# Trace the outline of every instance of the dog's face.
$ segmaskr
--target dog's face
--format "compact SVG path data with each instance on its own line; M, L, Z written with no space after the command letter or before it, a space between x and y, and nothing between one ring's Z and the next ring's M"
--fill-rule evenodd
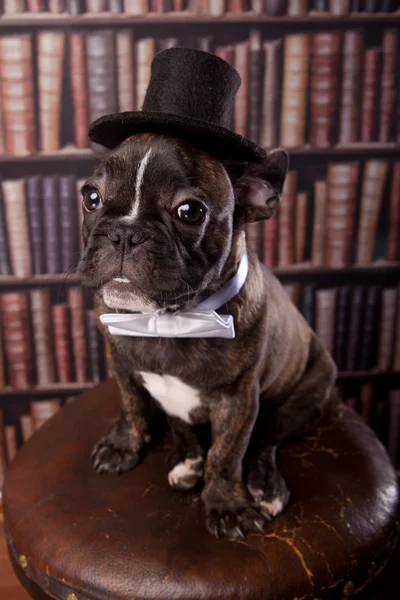
M269 217L281 191L287 166L286 153L277 152L275 157L269 159L269 181L253 175L244 165L227 165L177 139L156 135L142 135L132 137L110 154L82 188L84 221L83 232L85 247L78 269L82 282L101 296L108 308L136 311L191 308L197 304L204 290L217 289L240 238L239 231L245 221ZM250 205L245 198L246 194L252 197Z

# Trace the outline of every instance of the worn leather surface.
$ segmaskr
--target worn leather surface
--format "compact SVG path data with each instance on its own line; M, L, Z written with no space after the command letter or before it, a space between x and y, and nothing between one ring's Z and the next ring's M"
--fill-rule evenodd
M347 597L376 576L394 548L397 493L396 477L383 448L374 435L354 413L340 405L317 430L307 437L287 445L281 452L279 463L293 496L285 512L268 525L263 534L256 534L241 542L218 541L206 531L204 508L197 493L187 494L171 490L168 485L165 442L151 450L140 465L129 474L99 476L91 469L90 452L94 443L109 430L118 413L118 391L111 380L75 400L43 427L23 448L11 466L4 487L4 512L10 548L26 574L52 597L65 599L73 592L78 600L223 599L284 600Z

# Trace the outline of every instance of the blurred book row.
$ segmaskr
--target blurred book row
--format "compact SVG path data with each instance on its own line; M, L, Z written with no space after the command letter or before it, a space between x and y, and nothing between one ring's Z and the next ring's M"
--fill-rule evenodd
M0 295L1 324L0 355L0 389L7 385L17 389L29 389L36 385L45 387L55 383L76 383L97 382L105 378L107 371L103 338L97 328L94 310L85 308L84 297L81 288L72 287L67 290L66 301L60 303L57 297L53 300L48 289L35 289L28 292L8 292Z
M212 36L153 39L149 37L137 40L131 29L124 28L116 31L106 29L84 32L40 31L36 34L0 35L0 152L12 155L28 155L38 151L53 151L71 143L80 148L88 147L87 129L90 122L105 114L141 109L149 79L151 62L157 52L168 47L183 45L213 52L233 65L241 75L242 85L235 99L232 129L267 148L280 145L288 148L310 146L317 148L328 148L337 144L344 146L358 142L400 143L400 83L398 59L398 29L384 29L379 46L366 47L363 30L336 31L288 35L280 39L264 40L259 30L253 29L247 38L225 46Z
M249 224L247 228L248 245L257 253L261 261L269 268L285 267L298 263L307 262L314 267L343 268L353 265L366 266L379 257L398 262L400 258L400 160L392 163L387 160L367 160L361 165L358 161L328 164L326 179L314 181L313 189L305 191L298 190L298 171L290 171L285 182L283 193L275 216L268 221ZM383 230L384 243L376 250L378 229Z
M133 15L144 15L148 13L161 13L186 11L190 13L214 16L229 14L251 13L269 16L301 16L316 12L325 12L334 15L345 15L352 12L385 13L396 10L396 0L229 0L3 0L3 10L5 14L14 14L24 12L36 13L41 12L78 14L85 13L93 14L106 12L117 13L125 13Z

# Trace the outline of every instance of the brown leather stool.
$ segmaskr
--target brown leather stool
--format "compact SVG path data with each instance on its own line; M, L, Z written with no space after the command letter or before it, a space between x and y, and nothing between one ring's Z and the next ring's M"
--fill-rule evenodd
M11 556L20 579L33 598L53 598L65 600L212 600L216 599L267 600L311 600L348 597L372 581L384 567L396 544L397 481L384 448L369 429L352 411L340 404L319 428L306 438L287 445L280 454L280 466L292 493L289 507L261 533L239 542L218 541L206 531L203 505L197 493L174 492L168 485L165 441L154 448L134 471L123 475L98 475L91 469L90 454L93 444L109 430L118 413L118 392L115 384L110 381L79 397L43 426L23 448L10 467L3 493L6 532ZM399 599L399 578L392 592L367 597L376 600Z

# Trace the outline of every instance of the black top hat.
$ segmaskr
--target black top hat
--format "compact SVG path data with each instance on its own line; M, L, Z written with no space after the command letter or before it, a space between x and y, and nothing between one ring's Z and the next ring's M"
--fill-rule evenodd
M103 116L92 123L89 128L89 136L91 140L109 148L114 148L135 133L146 132L154 132L174 134L187 139L197 146L219 158L249 161L261 161L266 155L265 150L249 140L229 130L235 95L240 86L240 76L234 68L222 59L206 52L182 48L171 48L159 53L152 61L150 81L141 111L120 113Z

